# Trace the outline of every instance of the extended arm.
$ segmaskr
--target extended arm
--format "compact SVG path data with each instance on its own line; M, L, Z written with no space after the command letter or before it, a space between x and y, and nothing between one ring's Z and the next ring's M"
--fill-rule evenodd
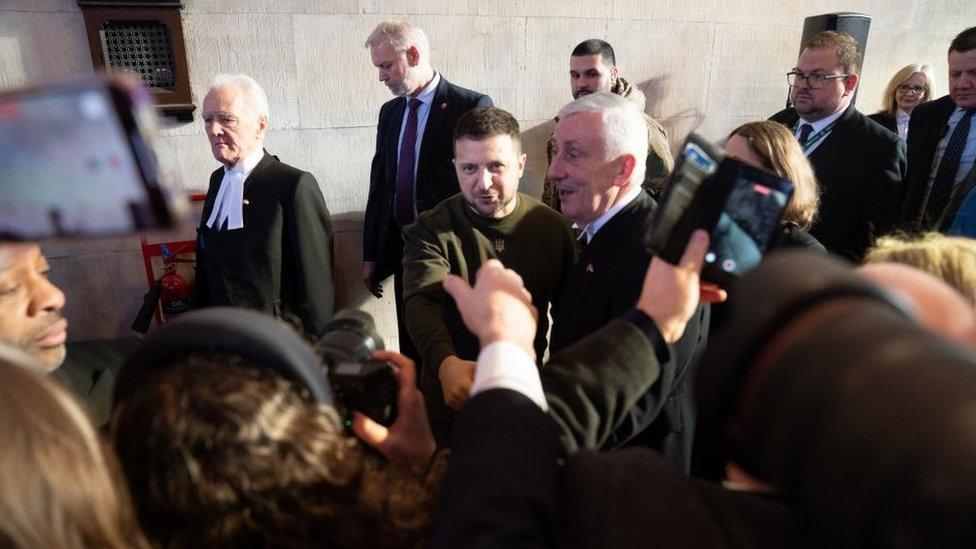
M452 461L443 487L441 513L435 538L435 547L553 546L559 484L558 459L563 453L551 416L543 413L547 406L534 363L532 336L535 326L530 297L523 287L519 276L491 260L480 269L474 289L454 275L445 279L445 288L454 298L466 324L483 345L471 399L462 407L455 421ZM656 324L664 341L678 340L699 302L698 276L707 244L707 234L698 230L679 265L673 266L653 259L638 306ZM565 388L576 391L571 375L596 376L603 365L595 353L593 362L578 361L578 367L566 366ZM609 341L599 339L618 323L579 343L598 354ZM715 292L714 299L724 298L724 292ZM634 342L646 336L635 332ZM579 400L599 401L584 395ZM511 360L512 355L522 355L521 360ZM640 369L644 362L629 365ZM653 371L647 377L653 383ZM609 366L622 369L624 364Z
M436 377L440 363L455 352L450 331L444 320L448 310L453 309L454 305L442 286L442 282L451 272L450 264L432 231L428 231L421 221L404 229L404 255L403 259L404 295L407 328L424 362L424 372Z

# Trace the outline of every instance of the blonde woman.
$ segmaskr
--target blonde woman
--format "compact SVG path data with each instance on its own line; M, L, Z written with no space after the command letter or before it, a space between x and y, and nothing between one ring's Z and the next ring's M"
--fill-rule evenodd
M907 139L910 116L915 107L930 100L933 96L934 72L928 64L910 64L902 68L891 78L884 91L881 108L878 112L869 117L898 135L903 140Z
M889 236L880 238L864 257L864 263L891 262L905 264L922 270L944 281L955 289L969 301L971 305L976 306L976 240L963 237L947 236L933 231L916 236Z
M135 519L128 494L113 455L104 447L86 415L65 391L52 380L29 369L29 359L18 357L16 352L0 345L0 547L28 548L41 547L76 548L92 547L111 548L148 547Z

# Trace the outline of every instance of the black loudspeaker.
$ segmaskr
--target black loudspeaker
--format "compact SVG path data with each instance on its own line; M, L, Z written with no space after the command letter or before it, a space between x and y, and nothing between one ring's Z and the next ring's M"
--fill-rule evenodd
M803 45L815 35L821 31L832 30L845 33L851 36L856 40L863 55L866 47L871 21L870 15L848 12L841 12L805 17L802 36L799 47L799 51L803 50Z
M851 36L857 41L862 55L862 68L863 66L863 56L865 52L871 21L870 16L864 14L849 12L839 12L805 17L802 36L798 50L802 53L803 45L819 32L829 30L842 32ZM791 106L788 93L787 106ZM856 101L856 92L852 102Z

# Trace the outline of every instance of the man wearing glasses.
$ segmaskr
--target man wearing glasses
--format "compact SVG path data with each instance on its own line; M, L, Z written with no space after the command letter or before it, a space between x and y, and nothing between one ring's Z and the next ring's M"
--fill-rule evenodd
M909 126L909 170L906 180L905 218L916 228L922 230L935 230L976 238L976 193L971 192L976 185L976 27L971 27L958 34L951 43L948 52L949 95L920 106L913 114Z
M775 114L771 119L783 124L792 130L815 170L822 192L819 217L810 231L830 251L858 261L873 239L889 230L898 219L902 193L901 183L906 167L906 149L898 136L857 111L852 104L859 77L861 54L857 42L849 35L832 31L825 31L816 35L804 45L795 68L787 75L793 107Z

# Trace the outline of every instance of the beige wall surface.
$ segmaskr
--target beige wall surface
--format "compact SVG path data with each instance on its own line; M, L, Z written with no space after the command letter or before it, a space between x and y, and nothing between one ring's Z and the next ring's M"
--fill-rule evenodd
M525 132L529 159L521 190L538 196L545 167L545 145L553 115L569 99L568 54L579 41L598 36L614 45L623 75L638 85L648 96L647 111L669 130L673 149L693 129L718 140L740 123L765 118L783 107L787 89L784 75L795 62L804 16L843 11L864 13L873 17L858 100L861 110L873 113L888 77L906 63L931 63L937 74L936 96L946 94L946 49L952 37L967 25L976 24L976 3L971 0L698 0L184 0L183 19L193 100L199 109L209 78L220 72L244 72L254 77L268 92L272 110L266 148L286 162L315 174L334 219L338 306L362 307L374 314L391 347L396 345L391 285L382 301L367 295L360 281L362 219L379 106L391 97L377 78L362 42L376 23L392 16L407 16L423 27L430 37L434 67L453 83L488 93L498 106L514 112ZM52 278L66 291L72 340L125 336L147 286L137 237L106 241L45 245L53 266ZM92 71L82 15L74 0L0 0L0 88L48 81ZM193 122L167 127L164 140L188 190L202 191L215 167L198 115Z

